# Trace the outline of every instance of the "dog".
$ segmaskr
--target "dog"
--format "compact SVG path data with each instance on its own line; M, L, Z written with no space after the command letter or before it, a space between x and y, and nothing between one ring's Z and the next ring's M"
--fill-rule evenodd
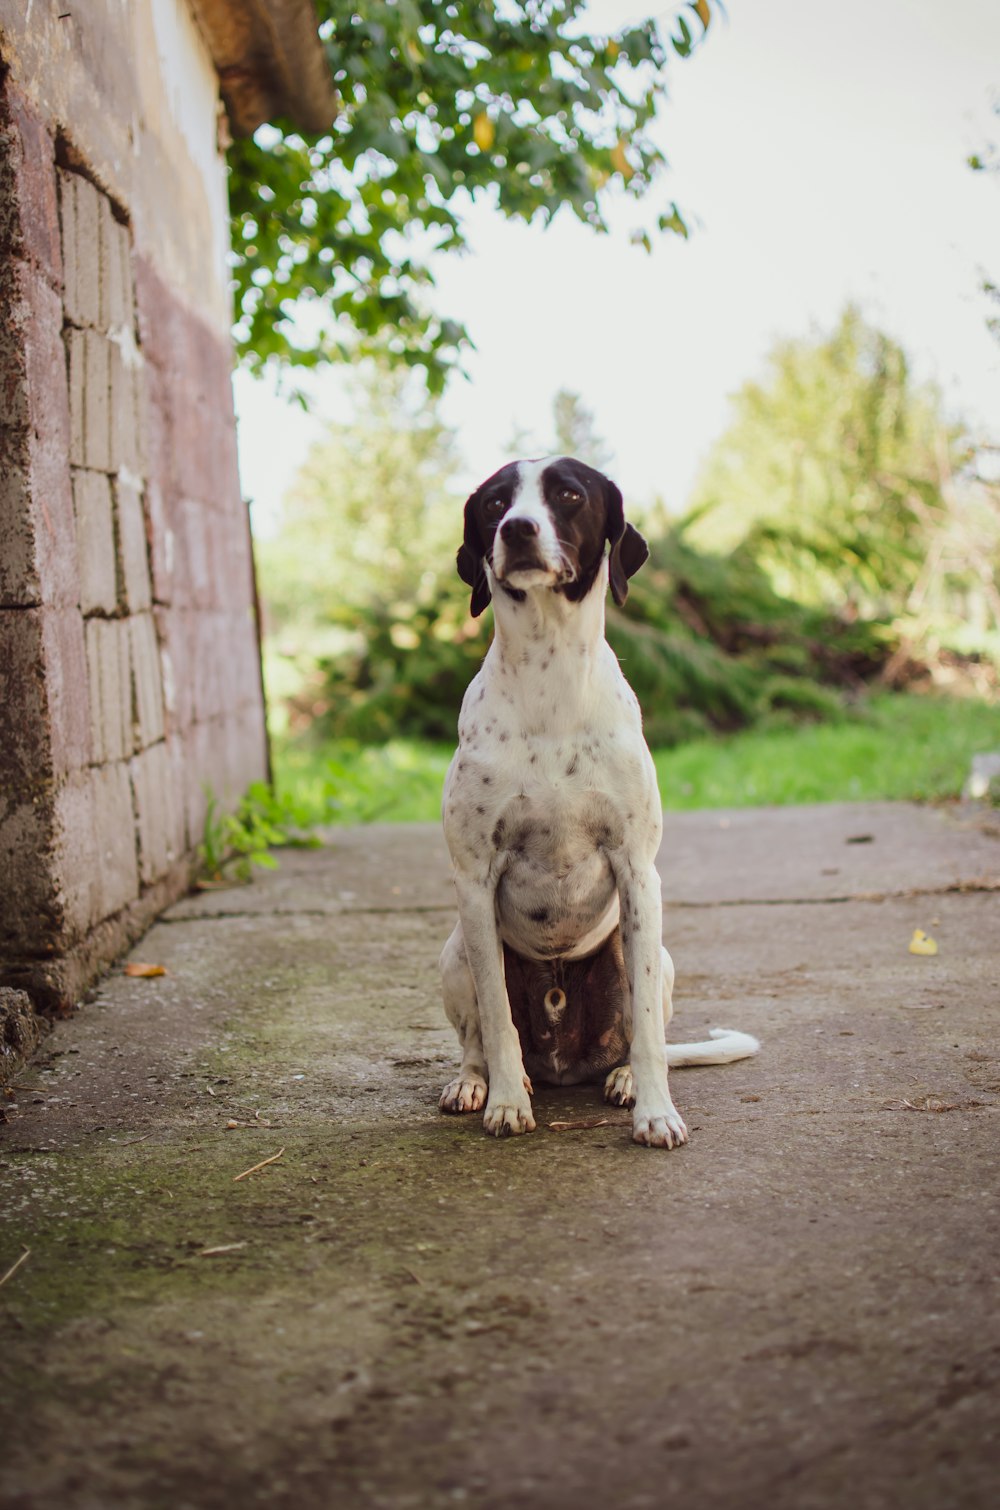
M644 739L639 705L605 637L605 595L624 605L630 580L649 556L645 539L625 518L621 492L609 478L578 459L561 457L508 463L474 491L466 503L457 571L470 590L473 617L494 601L495 637L461 704L458 746L443 787L443 823L456 886L459 920L440 957L444 1007L461 1043L462 1065L439 1099L445 1113L484 1112L485 1131L500 1138L533 1130L532 1081L571 1084L603 1079L607 1101L633 1107L632 1139L642 1145L669 1149L686 1143L689 1134L668 1090L668 1063L720 1063L754 1054L760 1046L750 1035L714 1029L711 1042L665 1047L664 1030L672 1014L673 963L662 943L662 892L654 861L661 841L662 813L654 764Z

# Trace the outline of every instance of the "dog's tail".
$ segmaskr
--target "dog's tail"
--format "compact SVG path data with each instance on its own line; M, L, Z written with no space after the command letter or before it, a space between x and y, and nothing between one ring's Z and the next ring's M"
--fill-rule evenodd
M672 1044L667 1044L667 1062L669 1067L686 1067L727 1063L755 1055L760 1049L760 1042L751 1035L735 1030L716 1028L710 1030L710 1041Z

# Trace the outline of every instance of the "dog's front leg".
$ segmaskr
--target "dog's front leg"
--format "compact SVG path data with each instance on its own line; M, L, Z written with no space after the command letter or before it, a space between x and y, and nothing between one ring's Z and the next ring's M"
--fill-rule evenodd
M520 1041L513 1022L505 984L502 947L496 923L494 891L490 886L456 878L458 905L467 958L475 984L483 1046L488 1076L488 1095L483 1124L487 1132L502 1137L534 1130L527 1078L524 1071Z
M629 1006L626 1018L635 1101L633 1112L633 1140L644 1145L671 1148L687 1142L687 1129L669 1094L664 1037L662 911L660 879L653 865L638 867L625 855L616 866L621 908L621 939L629 990Z

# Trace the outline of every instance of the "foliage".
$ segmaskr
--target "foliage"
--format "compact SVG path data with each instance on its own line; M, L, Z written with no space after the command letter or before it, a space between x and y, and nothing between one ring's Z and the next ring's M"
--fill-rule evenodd
M214 794L209 789L203 837L198 847L199 873L198 884L204 887L251 881L253 866L272 869L278 864L270 851L274 847L293 845L312 847L322 842L301 832L323 819L317 816L315 802L305 802L288 792L280 799L274 788L258 781L250 786L233 813L222 812Z
M798 591L886 609L901 606L923 558L922 528L935 509L940 492L942 466L957 461L958 434L945 425L936 393L914 387L903 351L887 336L867 325L856 308L847 308L831 337L782 341L771 352L763 380L746 382L733 400L734 420L711 453L692 501L692 539L722 550L748 540L784 583Z
M711 452L697 488L689 518L689 537L700 546L725 550L739 543L762 565L781 592L846 612L894 619L904 644L904 657L934 658L942 645L988 653L1000 634L1000 499L996 487L977 475L977 445L963 427L946 419L938 392L914 384L902 349L849 306L830 337L780 342L771 353L764 380L746 383L735 397L733 422Z
M994 700L883 692L863 699L840 721L795 729L756 729L722 739L696 739L674 750L654 752L662 796L666 808L737 807L835 801L945 800L959 797L974 753L994 748L1000 738L1000 708Z
M893 643L888 625L875 621L847 618L779 596L749 548L739 547L727 557L695 549L681 524L650 540L650 559L631 584L625 612L608 611L608 637L642 705L648 741L669 746L709 731L730 731L759 722L775 725L839 715L845 692L855 692L884 665Z
M377 700L377 687L361 665L368 642L378 658L380 632L389 637L393 658L419 649L421 635L443 650L451 623L445 614L434 624L432 611L439 575L450 572L461 536L462 500L455 479L457 464L454 437L440 418L437 403L404 375L379 364L362 372L353 421L333 426L311 450L284 501L279 528L274 537L256 542L266 632L265 665L269 689L287 694L293 725L323 713L330 701L324 682L328 663L343 668L339 676L354 676L365 696ZM393 737L392 710L377 723L379 739ZM419 731L432 737L442 731L434 726Z
M540 454L573 456L600 471L609 472L612 460L611 452L598 433L593 413L584 404L580 396L571 390L559 389L553 401L554 445L541 450Z
M996 340L1000 341L1000 288L992 276L982 274L981 286L992 312L986 319L987 327ZM968 164L974 171L1000 178L1000 144L992 140L984 148L982 152L971 155L968 160ZM994 113L1000 122L1000 100L993 107Z
M375 0L361 8L344 0L319 0L320 34L341 101L327 133L309 136L272 125L233 145L229 158L238 344L243 361L257 371L270 359L309 366L332 358L380 353L402 363L424 365L431 389L440 389L467 336L461 324L430 309L431 253L465 248L462 212L476 196L487 196L508 218L548 221L562 206L595 231L606 231L608 198L618 189L637 201L650 197L666 161L650 130L665 89L665 68L671 52L685 58L708 29L717 0L678 5L666 40L653 20L641 21L608 38L586 30L583 0L509 0L498 6L466 0ZM688 234L676 204L663 202L654 217L658 230ZM640 225L632 238L649 246L649 231Z
M354 415L349 423L331 425L324 438L311 449L283 503L280 527L272 539L257 542L260 581L270 632L287 636L331 624L353 627L358 609L377 598L409 597L428 564L452 558L457 545L456 521L461 515L461 502L454 480L458 462L453 434L441 420L436 404L402 373L372 363L358 371Z
M903 799L938 800L958 797L974 753L996 748L1000 742L1000 706L987 700L884 693L862 696L838 721L795 728L757 727L721 737L700 736L671 749L653 748L662 798L668 810L818 802ZM400 740L374 748L353 743L282 739L274 743L276 781L279 791L324 822L360 822L378 820L435 822L439 819L441 789L452 747Z
M442 786L454 746L399 738L382 745L364 745L354 740L319 742L314 738L284 738L274 740L275 780L282 800L293 800L300 811L313 814L312 822L345 824L381 821L434 821L440 816Z
M453 566L462 518L451 435L439 420L433 399L417 410L401 379L370 373L356 422L336 428L311 454L287 501L279 536L260 545L260 571L269 635L267 659L299 666L301 685L290 701L292 730L313 724L316 738L387 742L400 736L453 741L462 695L485 654L489 623L469 618L468 595ZM608 635L641 699L651 739L668 744L707 730L732 730L759 720L784 721L836 715L843 696L881 668L894 645L884 625L783 599L746 546L726 557L694 549L683 528L662 519L650 535L651 559L634 580L624 614L609 607ZM556 437L601 453L592 417L575 394L562 393L553 414Z
M650 560L631 585L630 599L624 613L609 607L608 636L642 704L650 740L669 744L708 730L731 730L764 718L783 721L833 715L841 708L841 690L856 688L884 662L891 646L885 627L861 621L852 622L778 598L763 572L744 551L725 559L696 552L677 528L651 543ZM411 599L374 600L364 608L357 633L347 649L324 660L322 693L311 698L316 737L383 741L401 735L434 740L453 740L463 691L478 668L489 640L482 624L468 617L468 593L447 563L446 568L425 576Z

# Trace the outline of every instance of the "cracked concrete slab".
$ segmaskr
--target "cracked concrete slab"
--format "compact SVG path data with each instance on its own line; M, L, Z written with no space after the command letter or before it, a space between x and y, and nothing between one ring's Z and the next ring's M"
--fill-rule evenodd
M31 1251L0 1292L0 1499L15 1510L196 1507L439 1507L474 1499L488 1510L659 1506L679 1496L712 1510L738 1505L825 1510L992 1506L1000 1406L995 1155L999 1085L1000 899L981 885L996 873L997 839L931 810L871 806L668 818L665 932L678 969L676 1036L695 1037L716 1023L748 1029L763 1040L757 1059L671 1075L693 1142L672 1154L631 1145L627 1114L602 1106L596 1088L538 1089L536 1134L496 1144L473 1118L442 1118L435 1098L456 1057L437 997L436 956L452 922L446 859L435 829L383 827L336 834L328 850L294 853L252 887L190 899L150 932L134 956L167 966L159 979L107 978L94 1001L52 1033L0 1128L0 1273ZM935 958L908 954L914 927L937 938Z

